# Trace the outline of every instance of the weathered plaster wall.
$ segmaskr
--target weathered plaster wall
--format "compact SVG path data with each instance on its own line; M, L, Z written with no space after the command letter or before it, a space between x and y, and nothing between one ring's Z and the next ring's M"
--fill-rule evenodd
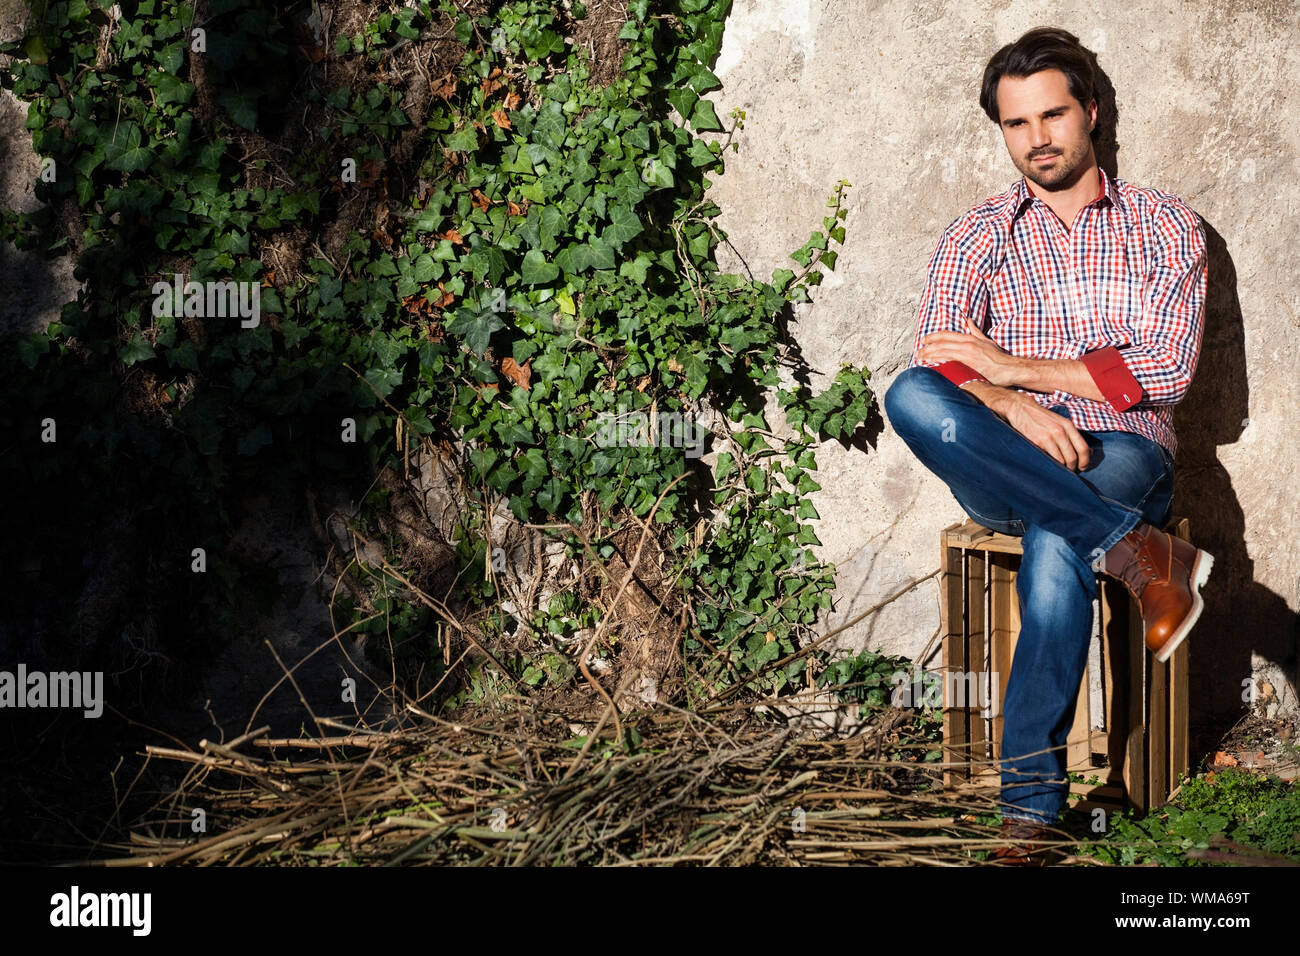
M18 250L8 243L0 242L0 332L24 332L46 327L58 317L63 303L76 300L78 284L72 275L73 264L68 256L48 259L36 252ZM32 150L30 132L25 128L28 106L6 90L0 92L0 209L31 213L41 206L35 195L35 185L41 173L41 160Z
M734 106L746 110L745 128L710 190L734 250L722 250L722 267L768 277L817 228L838 179L850 180L846 244L811 305L797 307L797 337L816 389L846 361L871 369L878 399L909 360L926 263L942 228L971 205L1010 186L1018 177L999 132L978 107L978 81L991 54L1035 25L1065 27L1095 52L1113 89L1118 118L1114 146L1099 157L1110 174L1179 195L1204 218L1209 248L1207 325L1197 378L1174 418L1180 443L1174 512L1190 516L1195 541L1217 557L1205 614L1190 639L1195 709L1229 715L1241 707L1242 680L1253 674L1269 678L1286 710L1296 707L1297 611L1300 607L1300 516L1296 488L1300 292L1295 254L1300 202L1300 105L1291 89L1299 65L1300 7L1284 0L1063 3L863 0L736 0L715 69L725 87L710 96L724 121ZM881 418L872 448L846 450L830 442L818 452L821 555L841 568L833 627L938 566L938 530L965 516L943 484L921 465ZM844 645L918 655L939 626L938 585L933 579L844 634Z

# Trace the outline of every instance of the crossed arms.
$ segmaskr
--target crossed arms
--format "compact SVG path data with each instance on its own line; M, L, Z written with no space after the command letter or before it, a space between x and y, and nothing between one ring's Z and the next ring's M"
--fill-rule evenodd
M1092 350L1077 359L1043 359L1007 353L981 331L988 323L988 290L978 267L982 247L978 237L957 238L951 228L943 234L930 261L926 290L923 294L913 364L932 366L981 401L1043 450L1073 471L1088 466L1088 447L1070 420L1049 411L1016 388L1049 393L1059 390L1081 398L1107 403L1117 414L1139 405L1171 405L1183 400L1196 368L1202 335L1206 279L1205 239L1197 216L1180 203L1162 205L1152 218L1156 249L1142 287L1142 313L1132 325L1129 341Z

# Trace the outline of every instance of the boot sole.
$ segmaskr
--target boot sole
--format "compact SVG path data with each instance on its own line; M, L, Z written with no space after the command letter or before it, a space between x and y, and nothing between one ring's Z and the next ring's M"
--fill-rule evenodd
M1208 581L1214 562L1214 557L1207 552L1198 549L1197 556L1189 577L1189 582L1193 603L1192 609L1167 642L1156 652L1155 657L1158 662L1164 663L1183 642L1201 615L1203 608L1203 601L1198 590Z

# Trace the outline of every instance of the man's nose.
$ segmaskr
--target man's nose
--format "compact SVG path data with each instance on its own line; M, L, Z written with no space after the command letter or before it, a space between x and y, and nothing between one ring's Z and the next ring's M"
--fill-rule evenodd
M1031 142L1034 149L1038 149L1050 143L1050 139L1046 124L1036 123L1031 123L1030 130Z

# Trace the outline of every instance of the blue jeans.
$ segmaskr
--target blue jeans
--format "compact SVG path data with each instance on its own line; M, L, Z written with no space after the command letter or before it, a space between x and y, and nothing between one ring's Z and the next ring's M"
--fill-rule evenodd
M931 368L918 365L899 374L885 395L884 406L892 427L928 469L941 478L970 517L993 530L1022 537L1023 555L1017 579L1021 626L1003 705L1002 817L1054 823L1067 800L1066 747L1091 636L1098 559L1142 520L1163 529L1173 500L1173 459L1164 447L1137 434L1120 431L1080 432L1091 450L1088 469L1074 473L1027 439L970 394ZM1051 409L1065 416L1064 405Z

